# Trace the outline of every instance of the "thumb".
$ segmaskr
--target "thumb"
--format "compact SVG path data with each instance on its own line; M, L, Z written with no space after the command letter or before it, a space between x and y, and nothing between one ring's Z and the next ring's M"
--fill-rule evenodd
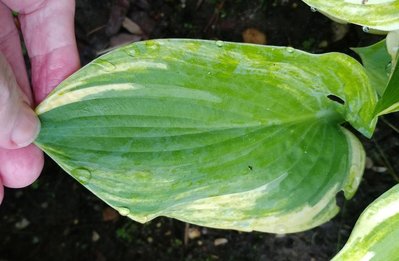
M20 89L15 78L14 74L5 57L0 54L0 147L7 149L15 149L27 146L32 143L38 134L40 127L40 123L34 111L30 108L28 99L24 95Z

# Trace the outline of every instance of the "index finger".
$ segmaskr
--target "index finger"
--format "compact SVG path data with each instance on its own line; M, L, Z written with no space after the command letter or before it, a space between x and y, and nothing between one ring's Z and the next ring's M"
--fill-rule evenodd
M29 1L29 4L21 4L9 3L18 9L21 27L28 52L31 61L32 71L32 86L35 97L37 103L41 102L52 90L57 85L68 76L77 70L80 66L79 58L74 33L74 23L75 1L71 0L49 0L45 1Z

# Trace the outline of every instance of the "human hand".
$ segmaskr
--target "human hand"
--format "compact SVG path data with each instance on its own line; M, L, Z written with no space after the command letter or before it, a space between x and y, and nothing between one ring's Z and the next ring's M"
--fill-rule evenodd
M34 0L28 1L0 0L0 127L0 204L3 198L3 185L12 188L19 188L29 185L36 180L43 168L43 153L32 143L38 133L40 126L39 121L34 113L32 108L44 99L52 89L68 76L79 68L79 60L74 33L74 18L75 0ZM11 10L18 12L22 33L31 64L32 89L30 86L21 49L18 29L15 25Z

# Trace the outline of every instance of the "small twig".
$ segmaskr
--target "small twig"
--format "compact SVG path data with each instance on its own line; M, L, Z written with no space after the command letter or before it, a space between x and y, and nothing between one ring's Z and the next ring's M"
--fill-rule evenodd
M224 6L225 0L223 0L217 5L213 14L208 23L205 27L203 31L206 32L208 31L209 27L211 27L218 19L220 12L223 8Z
M198 0L196 6L196 10L198 10L203 3L203 0Z
M106 25L102 25L100 26L99 26L93 29L88 32L87 32L86 36L90 36L90 35L99 31L106 27Z
M347 201L345 200L343 204L340 217L340 221L338 229L338 235L336 247L336 252L338 253L340 250L342 246L342 239L341 230L343 226L343 222L346 209Z
M187 223L185 224L184 237L184 246L187 246L188 245L189 235L189 223Z
M394 169L390 163L384 152L376 140L373 139L373 141L379 154L389 173L396 182L399 183L399 178Z
M381 119L385 124L391 128L396 132L399 134L399 129L396 127L383 117L381 117Z

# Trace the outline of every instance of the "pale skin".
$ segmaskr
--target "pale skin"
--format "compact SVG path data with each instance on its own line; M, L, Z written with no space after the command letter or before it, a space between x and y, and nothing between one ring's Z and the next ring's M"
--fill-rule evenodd
M34 182L42 171L44 160L42 151L32 143L37 136L40 129L40 122L32 109L39 103L63 80L79 68L80 64L74 34L74 18L75 0L0 0L0 204L4 195L4 187L19 188L29 185ZM31 64L31 85L29 82L21 48L18 30L15 25L11 10L18 12L22 33Z

